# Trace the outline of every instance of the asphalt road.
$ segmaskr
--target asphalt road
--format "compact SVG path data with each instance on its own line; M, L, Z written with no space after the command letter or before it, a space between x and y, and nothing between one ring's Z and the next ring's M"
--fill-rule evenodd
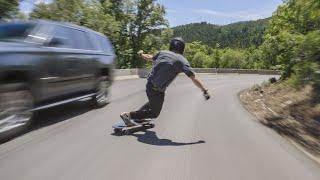
M249 75L201 75L200 77L211 90L213 97L210 101L204 101L201 93L187 78L179 77L168 90L163 110L160 116L156 121L156 128L144 132L140 132L130 136L117 137L112 135L112 125L118 121L120 112L136 109L146 101L145 90L145 80L138 79L132 80L117 81L113 87L113 102L109 105L102 109L92 110L83 102L74 103L42 112L32 130L26 134L0 145L0 180L79 180L83 179L98 180L152 180L162 179L169 180L292 180L320 180L320 167L288 142L271 130L259 124L241 105L237 96L238 91L269 78L269 76Z

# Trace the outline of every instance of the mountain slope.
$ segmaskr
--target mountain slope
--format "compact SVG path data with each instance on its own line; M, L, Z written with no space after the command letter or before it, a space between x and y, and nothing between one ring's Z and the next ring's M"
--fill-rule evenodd
M269 18L266 19L263 19L255 21L250 21L240 22L222 26L215 25L213 24L209 24L205 22L199 23L195 23L179 26L173 28L174 32L174 36L179 36L184 38L186 42L201 41L205 44L210 46L214 46L218 45L223 48L227 47L236 48L247 48L253 46L259 46L263 41L263 36L269 20Z

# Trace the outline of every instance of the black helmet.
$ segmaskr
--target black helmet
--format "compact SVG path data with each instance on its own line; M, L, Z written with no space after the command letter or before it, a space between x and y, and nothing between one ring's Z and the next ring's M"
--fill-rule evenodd
M180 37L175 37L177 38L173 38L170 43L170 47L169 50L180 54L183 54L185 49L185 44L184 40Z

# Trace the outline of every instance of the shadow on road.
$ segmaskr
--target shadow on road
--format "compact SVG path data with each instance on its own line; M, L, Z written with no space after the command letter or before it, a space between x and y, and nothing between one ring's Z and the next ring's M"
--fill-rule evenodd
M91 109L92 111L92 107L89 106L87 102L76 102L72 103L56 107L41 111L37 114L37 116L30 129L30 131L36 130L44 127L48 126L65 121L72 119L73 117L80 116L80 115L90 111Z
M202 144L206 142L202 140L195 142L184 143L182 142L175 142L171 140L167 139L161 139L157 136L155 132L147 130L145 133L141 134L132 134L131 136L137 137L137 139L139 142L151 145L160 146L185 146L187 145Z
M75 117L85 113L93 109L89 106L87 102L75 102L73 103L72 103L56 107L45 110L39 111L33 121L30 128L26 131L18 134L12 135L6 138L0 140L0 144L2 144L12 140L18 137L33 131L65 121L69 120Z

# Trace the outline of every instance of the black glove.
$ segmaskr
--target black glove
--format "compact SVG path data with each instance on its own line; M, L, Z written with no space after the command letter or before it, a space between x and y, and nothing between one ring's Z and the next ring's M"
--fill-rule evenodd
M204 98L205 96L205 100L209 100L210 98L210 93L209 95L208 90L204 90L203 93Z

